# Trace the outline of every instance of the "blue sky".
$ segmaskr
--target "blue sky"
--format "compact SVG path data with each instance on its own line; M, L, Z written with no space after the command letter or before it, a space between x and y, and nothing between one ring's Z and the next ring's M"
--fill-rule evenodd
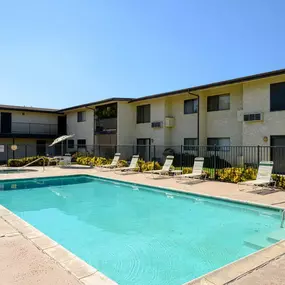
M0 0L0 104L7 104L59 108L98 100L109 97L139 97L237 77L276 69L285 68L285 38L284 34L285 20L284 14L285 4L284 0L153 0L32 0Z

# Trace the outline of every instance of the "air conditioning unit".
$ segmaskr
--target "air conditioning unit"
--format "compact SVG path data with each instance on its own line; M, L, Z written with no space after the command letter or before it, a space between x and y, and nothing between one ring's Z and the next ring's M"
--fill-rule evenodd
M174 117L165 117L165 127L170 128L174 127L175 125L175 121Z
M162 128L163 126L163 122L161 121L154 121L156 122L152 122L151 125L152 128Z
M256 122L263 121L263 113L259 113L261 112L257 113L245 113L243 117L245 123L246 122Z

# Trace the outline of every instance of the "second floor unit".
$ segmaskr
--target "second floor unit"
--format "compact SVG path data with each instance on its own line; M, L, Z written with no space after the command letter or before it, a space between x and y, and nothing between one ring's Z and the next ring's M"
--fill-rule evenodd
M55 138L58 136L66 134L66 116L57 112L57 110L48 109L40 108L0 105L0 138Z

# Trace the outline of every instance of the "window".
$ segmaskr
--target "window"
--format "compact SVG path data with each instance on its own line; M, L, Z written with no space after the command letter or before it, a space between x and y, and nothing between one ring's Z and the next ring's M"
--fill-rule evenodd
M86 140L84 139L78 139L77 142L77 147L80 148L86 148Z
M230 138L208 138L207 141L208 148L206 149L209 151L213 151L214 149L214 147L210 147L216 145L216 150L221 151L229 151L230 142Z
M270 87L270 111L280 111L285 110L285 82L280 82L282 83L271 84Z
M211 96L207 97L207 110L208 112L212 111L229 110L230 108L230 96L229 94L225 94L223 95L219 95Z
M195 138L184 138L184 151L196 150L198 149L194 146L197 146L197 139Z
M184 114L190 114L197 113L198 109L198 99L192 99L188 100L185 100L184 103Z
M82 122L86 121L86 112L84 111L79 111L81 112L77 112L77 122Z
M137 106L137 124L142 123L149 123L150 121L150 104L146 105Z
M74 147L74 140L68 140L68 147L69 149L73 149Z

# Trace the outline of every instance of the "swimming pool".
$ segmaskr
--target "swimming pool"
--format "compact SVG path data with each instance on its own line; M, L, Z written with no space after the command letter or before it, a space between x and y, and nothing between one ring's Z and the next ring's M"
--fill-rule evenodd
M264 246L271 244L267 237L272 233L280 228L280 214L278 210L230 202L193 195L177 193L161 189L102 179L89 176L73 176L69 177L46 178L8 181L0 183L0 202L5 206L112 279L121 285L179 285L261 249L260 243L249 242L254 236L257 240L264 240Z

